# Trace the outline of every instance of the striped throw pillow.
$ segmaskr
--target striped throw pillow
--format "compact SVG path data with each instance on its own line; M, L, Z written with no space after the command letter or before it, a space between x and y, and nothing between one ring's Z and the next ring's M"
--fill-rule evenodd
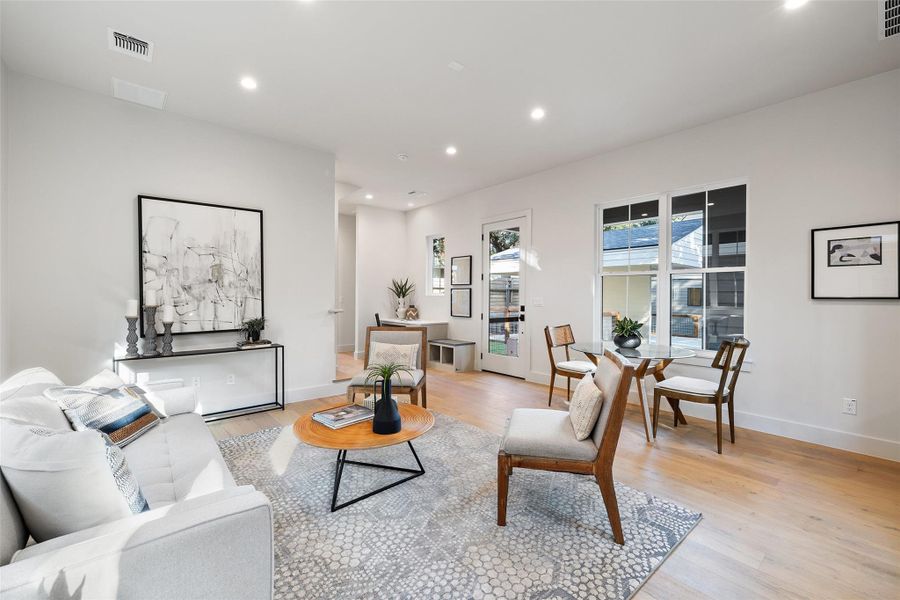
M43 394L49 399L57 402L76 431L91 429L97 430L107 435L112 442L122 448L159 423L160 416L146 399L144 389L134 385L124 385L117 388L97 387L55 387L47 389Z

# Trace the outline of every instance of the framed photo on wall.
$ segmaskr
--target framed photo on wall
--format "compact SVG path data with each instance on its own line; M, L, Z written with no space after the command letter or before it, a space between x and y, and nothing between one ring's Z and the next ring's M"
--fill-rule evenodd
M451 285L472 285L472 254L465 256L451 257Z
M138 197L139 284L140 306L144 305L149 293L155 296L158 305L173 305L176 317L171 331L176 334L207 332L239 331L243 322L248 319L264 317L263 240L262 210L163 198L142 195ZM145 331L144 314L140 310L140 335ZM161 318L161 311L157 311L157 320Z
M900 231L900 221L814 229L811 233L811 298L816 299L900 299L900 261L898 257L898 235Z
M471 318L472 314L472 292L471 288L450 289L451 305L451 317Z

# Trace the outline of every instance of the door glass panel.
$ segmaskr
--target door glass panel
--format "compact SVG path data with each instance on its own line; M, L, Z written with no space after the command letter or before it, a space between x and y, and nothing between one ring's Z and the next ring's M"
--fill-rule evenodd
M615 276L609 275L603 277L602 283L603 313L603 321L602 336L604 340L611 340L613 336L612 329L616 321L625 316L642 323L641 333L643 340L649 343L657 343L657 322L656 305L657 277L653 275L643 275Z
M703 225L706 200L706 192L701 192L692 194L672 197L671 238L671 263L673 269L698 269L703 267Z
M490 263L489 272L489 309L488 313L489 341L488 353L496 355L518 357L520 302L519 294L520 274L520 237L519 226L489 231L489 240Z

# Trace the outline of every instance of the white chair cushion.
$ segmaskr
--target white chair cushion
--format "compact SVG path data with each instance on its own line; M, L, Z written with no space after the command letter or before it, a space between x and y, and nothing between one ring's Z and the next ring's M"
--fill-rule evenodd
M534 409L516 408L513 412L508 424L500 449L509 454L551 458L590 461L596 458L597 448L591 439L576 440L568 412L546 409Z
M565 361L557 363L557 369L562 369L570 371L574 371L584 373L594 372L596 370L596 366L591 361Z
M677 391L700 395L714 396L718 389L718 384L707 380L681 376L676 376L657 383L656 387L663 390L667 390ZM727 388L723 394L728 395Z
M587 373L578 384L570 402L569 413L576 439L580 441L588 438L593 430L601 410L603 401L601 391L594 382L592 373Z

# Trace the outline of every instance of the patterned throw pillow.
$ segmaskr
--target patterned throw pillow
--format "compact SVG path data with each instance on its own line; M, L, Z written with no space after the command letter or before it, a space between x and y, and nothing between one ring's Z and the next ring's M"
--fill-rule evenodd
M124 450L111 443L107 436L93 430L77 431L54 430L0 419L0 467L19 508L30 534L38 542L130 516L148 510L149 506L126 460Z
M577 440L583 440L588 438L593 430L601 411L603 401L601 391L594 382L592 373L587 373L579 383L575 390L570 403L569 415Z
M369 353L369 365L395 363L413 369L418 368L417 361L417 357L419 349L419 344L405 345L401 345L375 342L371 342Z
M44 394L47 398L56 402L62 409L76 431L94 429L108 435L113 444L123 447L159 423L160 416L147 400L143 389L133 385L123 385L117 388L101 387L55 387L45 390Z

